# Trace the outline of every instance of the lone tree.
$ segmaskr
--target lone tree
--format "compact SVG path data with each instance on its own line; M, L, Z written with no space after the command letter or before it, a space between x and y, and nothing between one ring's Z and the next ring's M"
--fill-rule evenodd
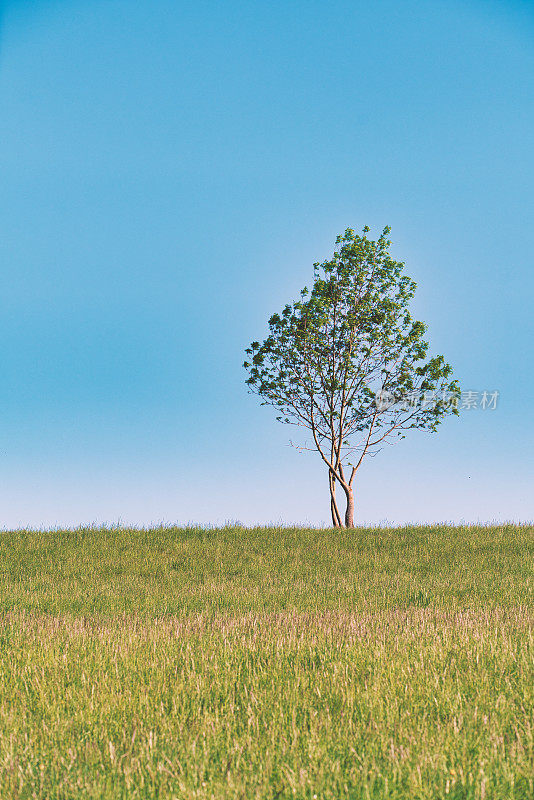
M246 352L247 385L267 403L277 408L279 421L303 427L311 432L311 446L301 448L317 450L328 470L332 522L335 527L354 527L354 478L366 455L375 454L383 443L415 427L435 432L446 413L458 414L459 385L450 379L452 370L441 355L427 359L428 343L423 339L427 326L411 317L408 307L417 285L403 273L404 264L391 259L388 226L377 241L368 239L366 226L360 236L350 229L336 239L336 249L331 259L314 265L314 279L311 291L304 287L300 299L269 319L270 334L263 343L253 342ZM343 521L336 497L337 483L346 497L346 509Z

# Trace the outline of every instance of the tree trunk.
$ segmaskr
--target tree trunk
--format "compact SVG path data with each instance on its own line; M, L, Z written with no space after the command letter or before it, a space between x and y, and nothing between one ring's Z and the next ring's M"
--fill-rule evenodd
M347 502L345 516L345 528L354 528L354 495L352 487L350 484L347 488L343 487L346 495L346 500Z
M331 472L329 474L330 504L333 527L342 527L341 518L339 510L337 504L335 494L335 479Z

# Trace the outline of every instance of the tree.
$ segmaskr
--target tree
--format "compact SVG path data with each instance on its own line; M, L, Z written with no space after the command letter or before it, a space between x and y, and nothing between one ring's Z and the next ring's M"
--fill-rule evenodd
M440 355L427 359L428 343L423 339L427 326L411 317L408 307L417 285L403 273L404 264L391 259L388 226L376 242L368 238L369 227L365 227L361 236L350 229L336 239L336 249L331 259L314 265L313 289L302 289L300 299L269 319L269 336L261 343L254 341L246 351L247 385L267 404L277 408L279 421L299 426L311 432L311 445L301 448L317 450L328 471L331 514L334 527L354 527L354 478L366 455L374 455L386 441L404 436L407 429L418 428L434 432L447 413L456 414L460 390L457 381L450 380L452 369ZM336 496L336 485L341 487L346 499L346 509L343 523Z

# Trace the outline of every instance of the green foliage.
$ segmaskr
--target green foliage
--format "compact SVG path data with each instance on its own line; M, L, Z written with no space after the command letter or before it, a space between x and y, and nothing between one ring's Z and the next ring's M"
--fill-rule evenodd
M388 800L529 800L534 794L533 712L534 708L534 530L530 526L432 527L344 531L296 529L222 529L88 530L3 533L0 539L0 798L8 800L240 800L337 800L341 798Z
M457 381L451 379L452 369L442 355L428 357L428 344L424 338L427 326L412 318L408 307L417 286L404 273L404 264L393 260L389 253L388 227L376 242L367 237L368 227L360 236L350 229L338 238L332 259L314 265L314 282L311 290L303 289L300 299L272 316L269 321L270 333L263 343L253 342L246 352L248 357L244 364L249 376L246 382L268 404L277 408L279 421L300 426L311 431L314 445L335 477L346 490L350 481L344 477L343 464L348 463L358 469L365 454L376 452L376 448L391 436L404 436L405 431L414 428L434 431L448 413L456 414L460 390Z

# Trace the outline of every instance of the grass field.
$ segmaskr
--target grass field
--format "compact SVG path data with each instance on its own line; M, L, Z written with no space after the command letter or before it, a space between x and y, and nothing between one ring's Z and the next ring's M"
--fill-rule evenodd
M370 798L473 798L478 800L534 798L534 527L512 525L499 527L431 527L337 532L296 529L88 529L48 532L8 532L0 534L0 798L58 800L137 798L242 800Z

